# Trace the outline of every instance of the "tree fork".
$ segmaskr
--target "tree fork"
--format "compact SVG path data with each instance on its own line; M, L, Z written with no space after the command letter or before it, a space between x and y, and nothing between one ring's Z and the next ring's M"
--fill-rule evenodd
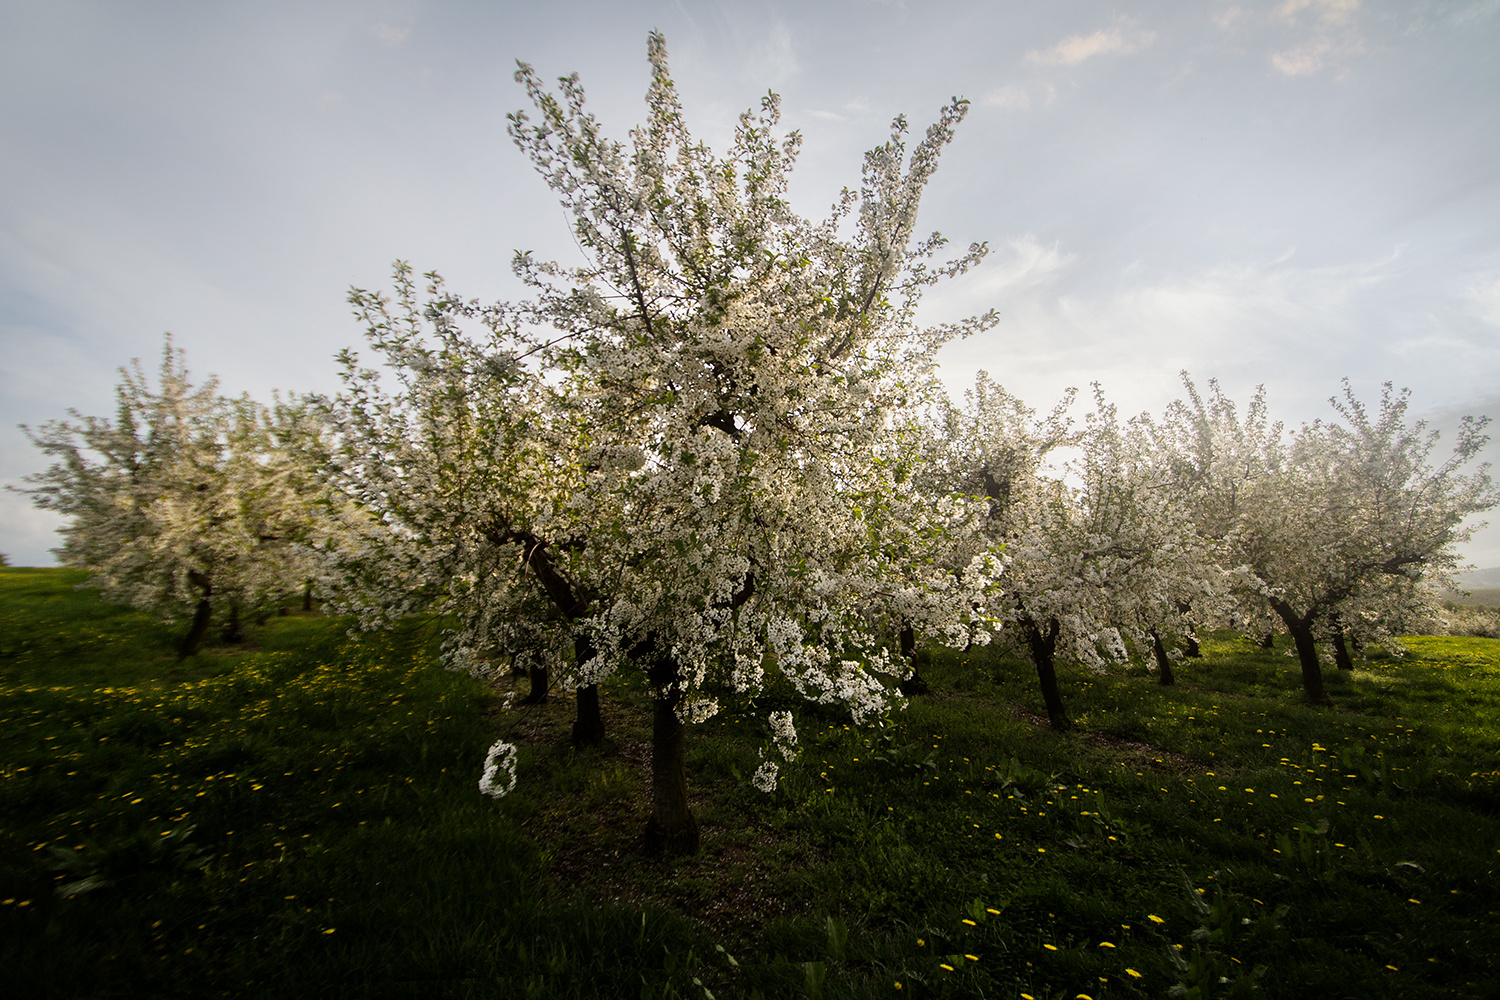
M1270 604L1282 619L1293 639L1300 664L1305 694L1312 703L1323 706L1331 706L1332 702L1325 690L1312 625L1315 611L1303 617L1298 617L1289 604L1278 598L1272 598Z
M1045 635L1034 622L1029 620L1024 624L1028 645L1036 668L1041 690L1051 726L1055 731L1065 731L1071 729L1073 725L1066 712L1057 682L1054 659L1056 641L1061 627L1056 619L1050 619Z

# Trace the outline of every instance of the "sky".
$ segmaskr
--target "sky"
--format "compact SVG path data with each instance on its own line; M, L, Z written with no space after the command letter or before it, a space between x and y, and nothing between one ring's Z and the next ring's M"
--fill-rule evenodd
M1500 0L1184 0L1136 3L807 0L800 2L273 2L233 4L0 0L0 482L17 487L48 463L19 428L79 413L110 417L119 367L135 357L154 370L169 330L195 376L219 375L224 392L336 391L335 353L363 342L346 300L350 287L387 288L394 260L442 273L456 293L487 300L519 296L508 265L516 249L570 261L576 253L563 212L506 134L507 116L526 101L513 76L520 59L550 79L577 71L607 132L621 139L644 115L647 32L662 30L691 129L720 151L739 113L773 89L783 97L783 124L805 138L790 192L794 209L820 219L843 185L857 186L863 151L884 141L894 115L907 114L917 135L955 94L973 102L924 197L918 228L993 249L982 267L928 295L921 318L936 322L997 308L997 327L944 350L942 376L957 397L980 368L1038 410L1097 380L1122 414L1160 410L1181 393L1181 370L1243 401L1264 384L1272 416L1291 425L1329 416L1342 377L1373 406L1386 382L1411 389L1411 412L1449 433L1463 413L1500 415ZM0 492L0 549L14 565L50 565L59 520L14 492ZM1477 566L1500 566L1500 522L1461 550Z

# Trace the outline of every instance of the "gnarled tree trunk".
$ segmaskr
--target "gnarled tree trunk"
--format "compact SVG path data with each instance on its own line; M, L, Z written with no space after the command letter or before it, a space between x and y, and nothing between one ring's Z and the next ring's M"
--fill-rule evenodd
M1303 616L1298 616L1293 608L1281 598L1271 598L1270 603L1285 624L1294 641L1300 663L1304 689L1307 698L1315 704L1327 706L1332 704L1324 688L1323 679L1312 626L1318 609L1314 609Z
M1175 679L1168 654L1157 630L1153 628L1150 632L1153 644L1153 654L1159 669L1159 685L1168 686L1175 684Z
M1058 621L1054 618L1049 620L1045 631L1028 617L1022 626L1038 676L1042 693L1052 728L1058 731L1064 731L1072 728L1072 723L1066 713L1057 683L1054 661L1055 648L1060 629Z

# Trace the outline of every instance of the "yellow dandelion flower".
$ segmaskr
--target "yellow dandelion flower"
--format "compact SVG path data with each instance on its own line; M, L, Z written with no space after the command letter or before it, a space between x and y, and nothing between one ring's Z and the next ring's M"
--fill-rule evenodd
M1048 943L1043 945L1044 948L1051 951L1057 951L1058 949L1055 945Z
M953 966L951 966L945 963L940 963L940 967L948 971L955 971Z
M1156 924L1164 924L1165 920L1153 914L1152 915L1148 915L1148 919L1152 922Z
M1143 978L1142 974L1135 970L1130 968L1126 968L1125 971L1127 975L1137 979Z

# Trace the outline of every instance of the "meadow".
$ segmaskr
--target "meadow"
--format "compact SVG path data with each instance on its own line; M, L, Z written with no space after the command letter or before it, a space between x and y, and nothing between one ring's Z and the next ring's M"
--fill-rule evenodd
M1302 701L1295 658L1221 632L1163 688L1140 665L1108 674L1060 669L1074 732L1048 730L1030 668L995 649L936 651L925 674L934 691L873 727L771 690L753 706L734 703L690 735L689 780L704 847L688 859L646 858L638 847L648 810L649 710L640 678L620 677L603 692L608 738L600 748L570 749L571 699L562 691L541 706L520 707L509 680L490 686L437 665L435 621L351 636L345 621L294 612L247 628L247 641L176 661L178 630L98 600L74 571L0 568L0 965L14 997L1010 997L1473 997L1491 993L1500 962L1500 639L1412 637L1405 659L1372 649L1353 672L1327 671L1332 711ZM771 796L750 788L769 708L795 709L802 751ZM521 746L517 788L495 801L476 789L485 748L501 737Z

